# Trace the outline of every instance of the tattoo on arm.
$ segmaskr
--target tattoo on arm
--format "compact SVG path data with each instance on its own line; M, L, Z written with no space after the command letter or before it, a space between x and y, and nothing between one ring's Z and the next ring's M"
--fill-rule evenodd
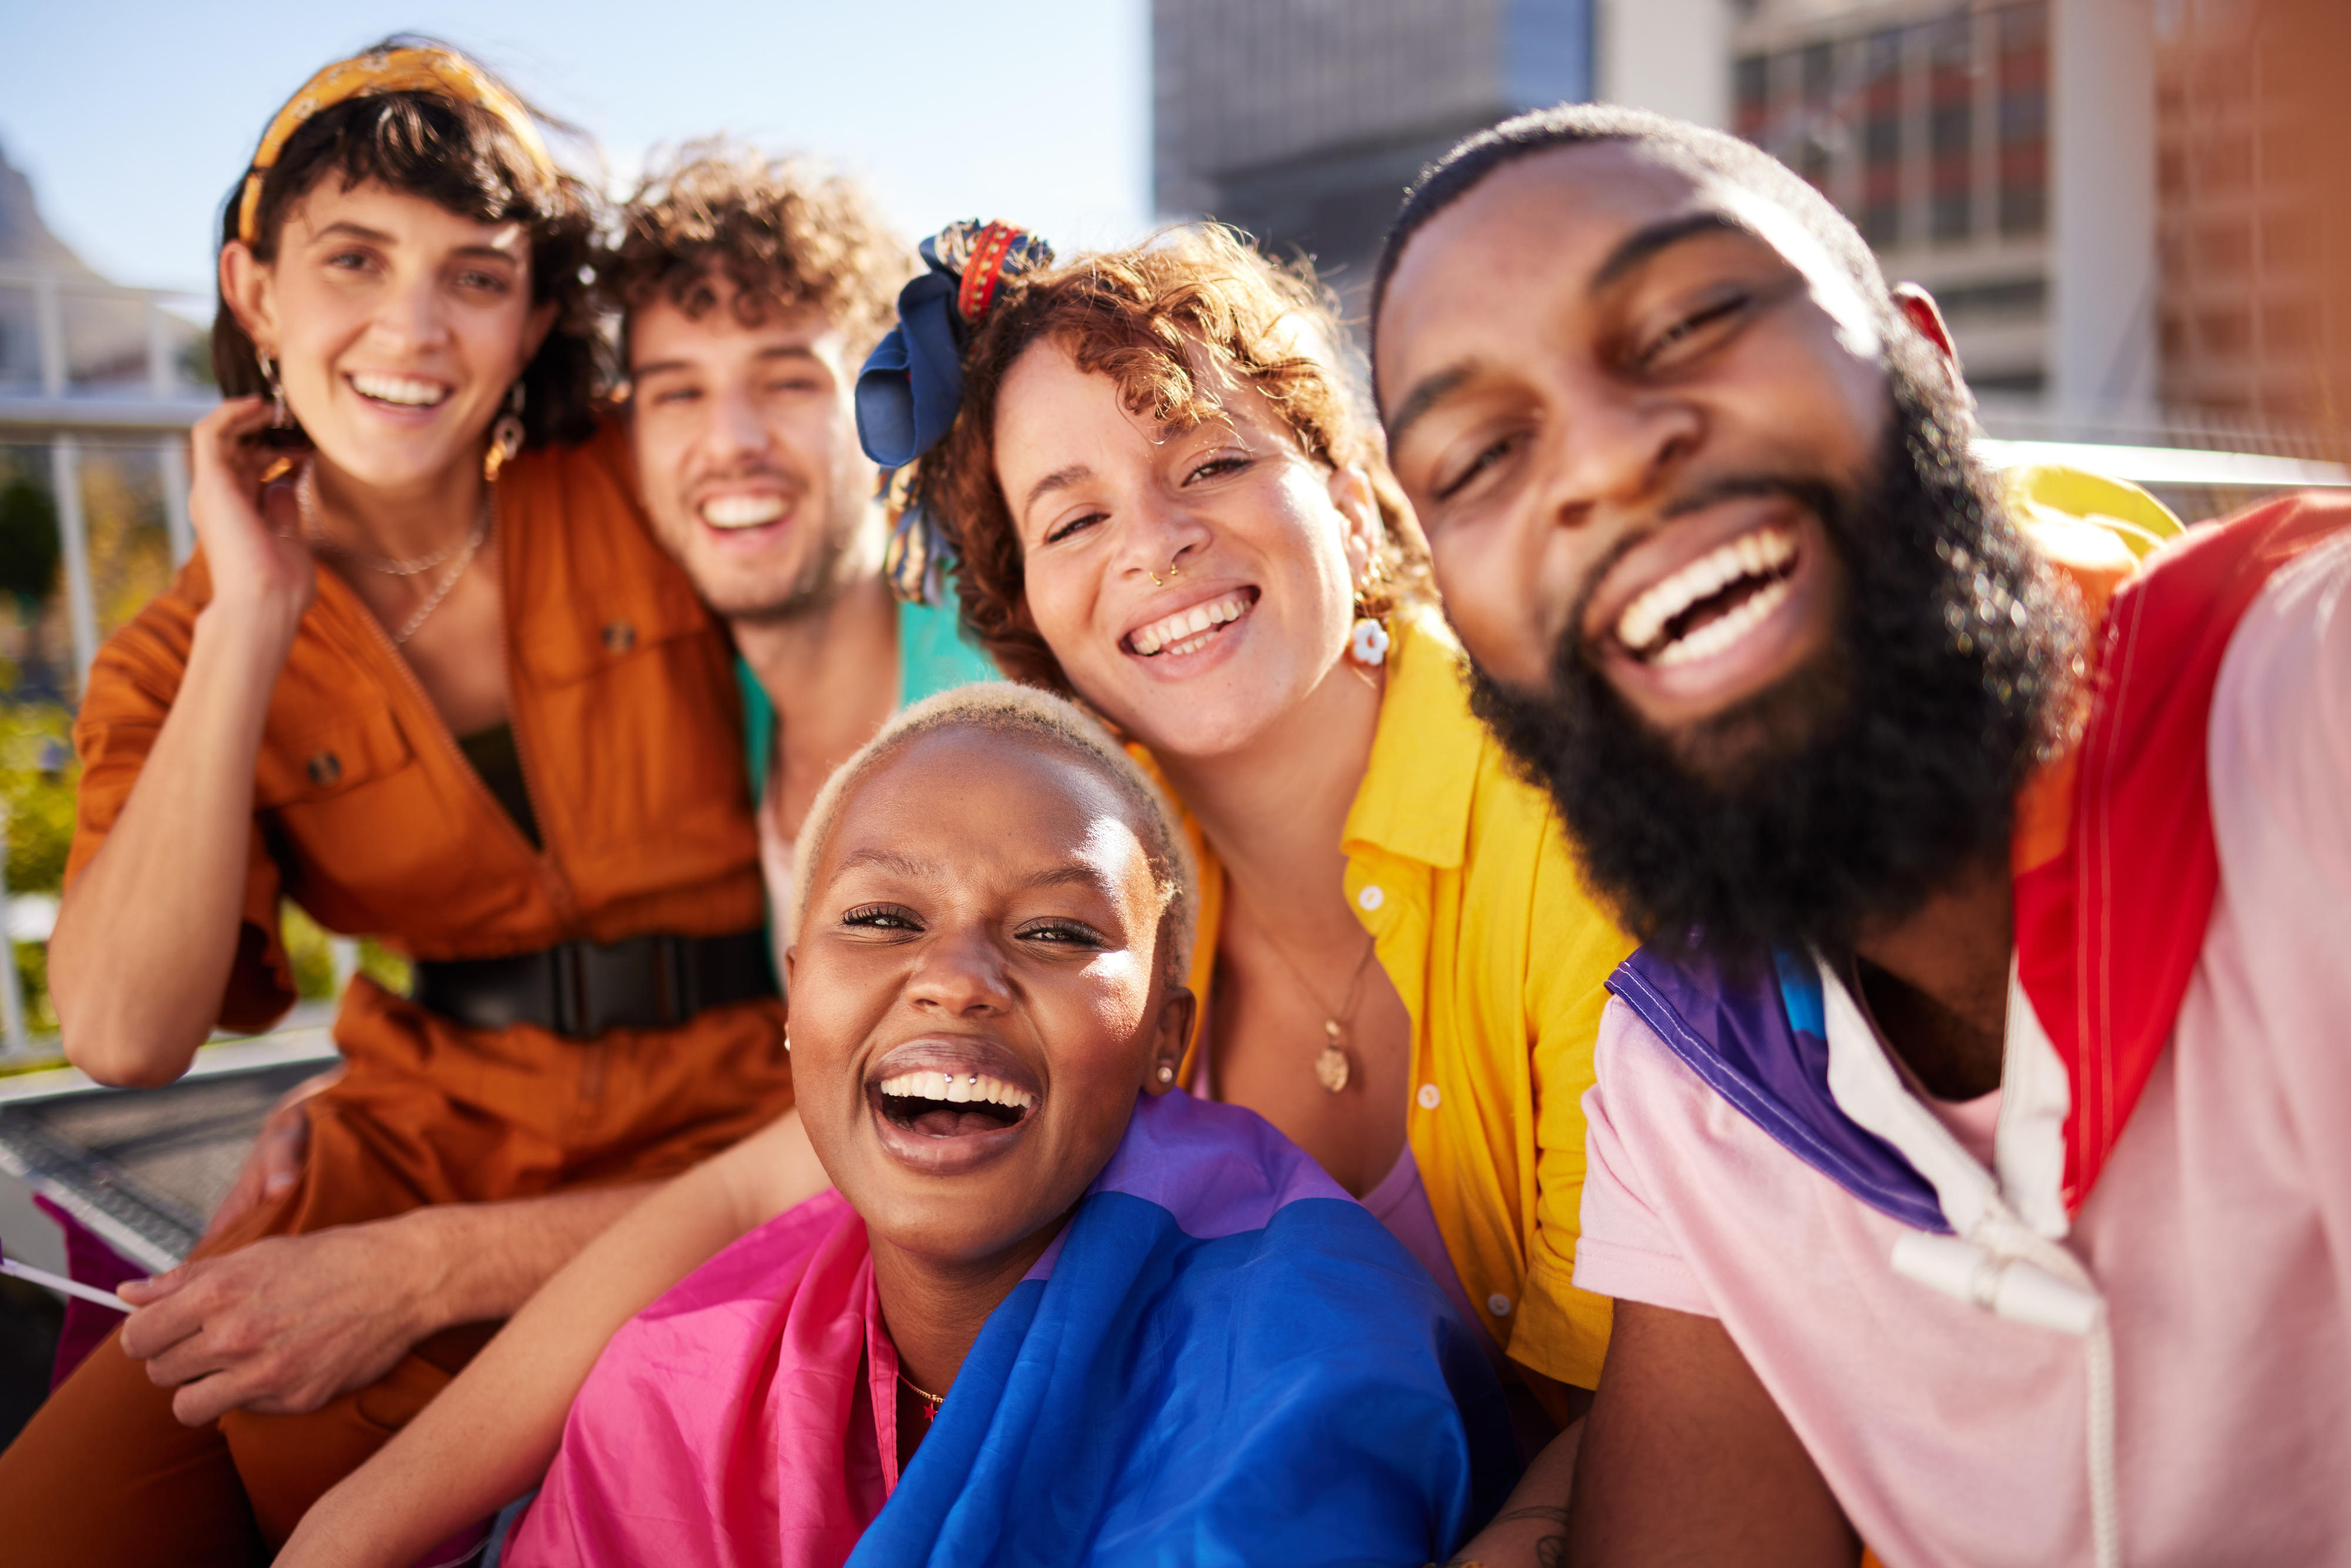
M1535 1543L1536 1559L1539 1568L1562 1568L1567 1559L1567 1529L1568 1511L1563 1507L1531 1505L1508 1511L1496 1516L1489 1524L1489 1528L1522 1521L1541 1521L1557 1526L1557 1533L1544 1535ZM1473 1559L1455 1558L1444 1568L1482 1568Z

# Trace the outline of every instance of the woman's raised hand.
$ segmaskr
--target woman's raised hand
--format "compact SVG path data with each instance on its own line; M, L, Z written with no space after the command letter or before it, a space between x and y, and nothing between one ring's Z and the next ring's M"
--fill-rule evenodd
M300 535L295 501L287 486L265 493L261 476L284 452L247 439L268 426L271 407L263 398L248 397L226 400L192 428L191 520L210 568L214 604L235 607L243 618L277 622L288 635L316 594L316 563Z

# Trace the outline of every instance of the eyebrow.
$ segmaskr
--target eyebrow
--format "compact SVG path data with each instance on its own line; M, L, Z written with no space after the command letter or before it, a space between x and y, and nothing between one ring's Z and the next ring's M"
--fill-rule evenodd
M393 243L393 236L387 233L375 230L348 220L341 220L330 224L316 232L316 237L322 239L332 236L352 237L373 243L385 244Z
M1473 378L1478 367L1475 361L1465 361L1421 379L1400 402L1396 413L1387 423L1387 441L1391 450L1399 445L1405 432L1423 416Z
M880 849L859 849L845 855L839 869L841 873L868 865L914 878L935 877L944 868L937 863L917 860L891 851Z
M347 220L339 220L316 232L315 238L320 240L335 237L354 238L364 242L385 246L397 246L397 236ZM455 255L498 260L512 265L519 265L520 259L507 250L486 245L471 245L456 247Z
M1728 234L1755 238L1755 231L1729 214L1711 209L1667 218L1638 230L1619 242L1591 276L1583 289L1587 298L1604 291L1664 252L1698 238ZM1410 426L1473 379L1480 367L1472 360L1458 362L1423 378L1398 404L1396 413L1385 423L1390 449L1398 447Z
M674 359L632 365L627 373L633 379L642 379L663 373L689 371L697 368L692 361ZM805 360L821 365L823 361L813 350L799 346L777 346L758 350L754 359L761 361L786 359Z
M1041 477L1030 489L1020 506L1023 517L1041 497L1050 493L1068 487L1092 476L1092 472L1085 464L1072 464Z
M1664 252L1698 238L1728 234L1750 238L1759 237L1751 227L1720 209L1709 209L1665 219L1639 230L1621 240L1593 274L1585 287L1587 297L1599 293Z
M854 851L843 857L837 874L869 866L916 880L935 880L947 874L948 867L942 862L924 861L884 849L870 848ZM1019 885L1027 888L1082 884L1115 900L1115 889L1107 886L1098 870L1081 861L1060 864L1024 879Z

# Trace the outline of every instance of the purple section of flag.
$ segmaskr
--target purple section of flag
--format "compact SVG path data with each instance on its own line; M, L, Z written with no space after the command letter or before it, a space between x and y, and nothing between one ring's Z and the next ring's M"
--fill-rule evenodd
M1123 1193L1166 1209L1182 1233L1205 1241L1262 1228L1280 1207L1303 1198L1352 1199L1320 1166L1259 1115L1241 1107L1195 1099L1180 1089L1142 1098L1120 1146L1090 1191ZM1059 1237L1025 1277L1048 1279L1061 1250Z
M1847 1117L1829 1089L1826 1038L1792 1023L1787 981L1764 973L1746 979L1727 975L1701 957L1669 958L1646 946L1619 966L1607 984L1702 1081L1790 1152L1862 1201L1900 1221L1930 1232L1949 1233L1934 1188L1891 1145ZM1804 996L1807 1022L1821 1015L1817 996ZM1817 987L1817 975L1799 967L1792 977Z

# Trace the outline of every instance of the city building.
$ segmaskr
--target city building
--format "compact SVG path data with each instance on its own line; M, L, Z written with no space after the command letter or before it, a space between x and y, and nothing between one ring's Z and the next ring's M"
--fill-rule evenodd
M2328 456L2343 408L2323 366L2343 362L2346 324L2318 285L2328 256L2345 248L2339 219L2330 240L2307 58L2273 19L2290 0L1154 0L1155 183L1161 213L1235 222L1281 254L1306 253L1355 309L1382 231L1413 175L1463 134L1525 107L1593 97L1735 130L1806 175L1855 220L1893 277L1921 283L1942 303L1989 427L2003 434Z
M2335 384L2351 335L2342 279L2351 266L2343 212L2346 154L2338 128L2325 123L2326 94L2342 92L2288 7L2237 0L2171 0L2158 10L2156 78L2161 400L2175 419L2286 442L2302 434L2306 444L2351 413L2351 389Z
M1153 0L1154 181L1156 208L1169 217L1215 216L1255 235L1277 255L1307 255L1355 313L1399 195L1423 168L1466 133L1525 108L1591 97L1594 70L1591 0Z
M2152 27L2143 0L1756 0L1741 6L1732 29L1732 128L1803 173L1855 219L1891 277L1921 283L1942 303L1970 380L1991 423L2034 434L2144 437L2159 426Z

